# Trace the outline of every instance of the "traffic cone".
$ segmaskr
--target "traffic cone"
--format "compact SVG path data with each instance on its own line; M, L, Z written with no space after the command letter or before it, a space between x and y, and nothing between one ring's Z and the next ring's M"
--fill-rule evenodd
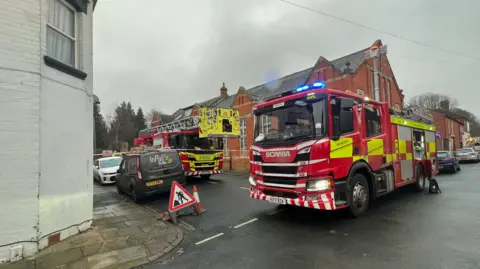
M198 214L201 214L205 212L206 210L202 207L198 193L196 186L197 185L194 185L193 190L193 195L196 201L196 209Z

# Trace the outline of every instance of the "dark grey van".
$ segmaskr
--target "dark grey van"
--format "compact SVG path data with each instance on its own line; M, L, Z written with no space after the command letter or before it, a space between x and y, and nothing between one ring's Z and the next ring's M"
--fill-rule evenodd
M161 150L155 150L124 155L120 167L117 172L116 186L119 193L125 193L129 194L134 202L139 202L146 197L158 193L169 192L173 181L176 181L182 185L186 185L186 179L177 150Z

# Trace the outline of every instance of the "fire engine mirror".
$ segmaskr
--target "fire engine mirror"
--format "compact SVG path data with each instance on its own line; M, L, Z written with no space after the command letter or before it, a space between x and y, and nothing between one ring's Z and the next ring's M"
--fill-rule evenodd
M353 108L354 104L354 103L353 99L349 98L344 98L340 99L340 107L342 110L349 109Z

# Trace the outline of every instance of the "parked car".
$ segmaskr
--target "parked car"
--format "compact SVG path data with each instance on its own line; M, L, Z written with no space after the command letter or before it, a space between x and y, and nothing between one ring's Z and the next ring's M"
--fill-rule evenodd
M474 162L476 163L480 162L480 156L478 152L477 152L472 148L463 148L456 151L456 156L460 163L465 162Z
M442 171L450 171L454 173L455 173L460 170L460 166L459 161L456 157L454 153L450 151L438 151L437 154L439 165L439 169Z
M116 181L117 171L123 158L119 157L103 157L105 158L100 158L94 161L94 166L93 170L94 180L99 182L101 184L115 183Z
M178 152L170 149L163 149L159 150L154 150L146 152L129 153L125 154L118 170L116 186L119 193L125 193L131 196L133 201L137 203L148 196L159 193L169 192L173 181L176 181L182 185L186 185L186 179Z

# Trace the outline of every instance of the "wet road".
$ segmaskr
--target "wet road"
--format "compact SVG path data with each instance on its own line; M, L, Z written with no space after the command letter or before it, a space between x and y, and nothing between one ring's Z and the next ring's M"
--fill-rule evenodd
M160 268L293 268L433 268L480 268L480 176L480 164L463 164L461 173L441 175L437 177L443 193L439 195L425 193L417 194L407 187L379 200L373 204L367 214L357 219L351 219L342 212L324 212L300 208L281 208L265 202L252 200L248 197L247 182L245 176L220 175L210 182L196 182L202 204L208 211L200 216L188 216L180 218L196 228L192 231L186 231L185 239L178 249L155 263L143 268L149 269ZM160 211L166 211L168 195L150 200L144 205ZM191 191L192 186L186 188Z

